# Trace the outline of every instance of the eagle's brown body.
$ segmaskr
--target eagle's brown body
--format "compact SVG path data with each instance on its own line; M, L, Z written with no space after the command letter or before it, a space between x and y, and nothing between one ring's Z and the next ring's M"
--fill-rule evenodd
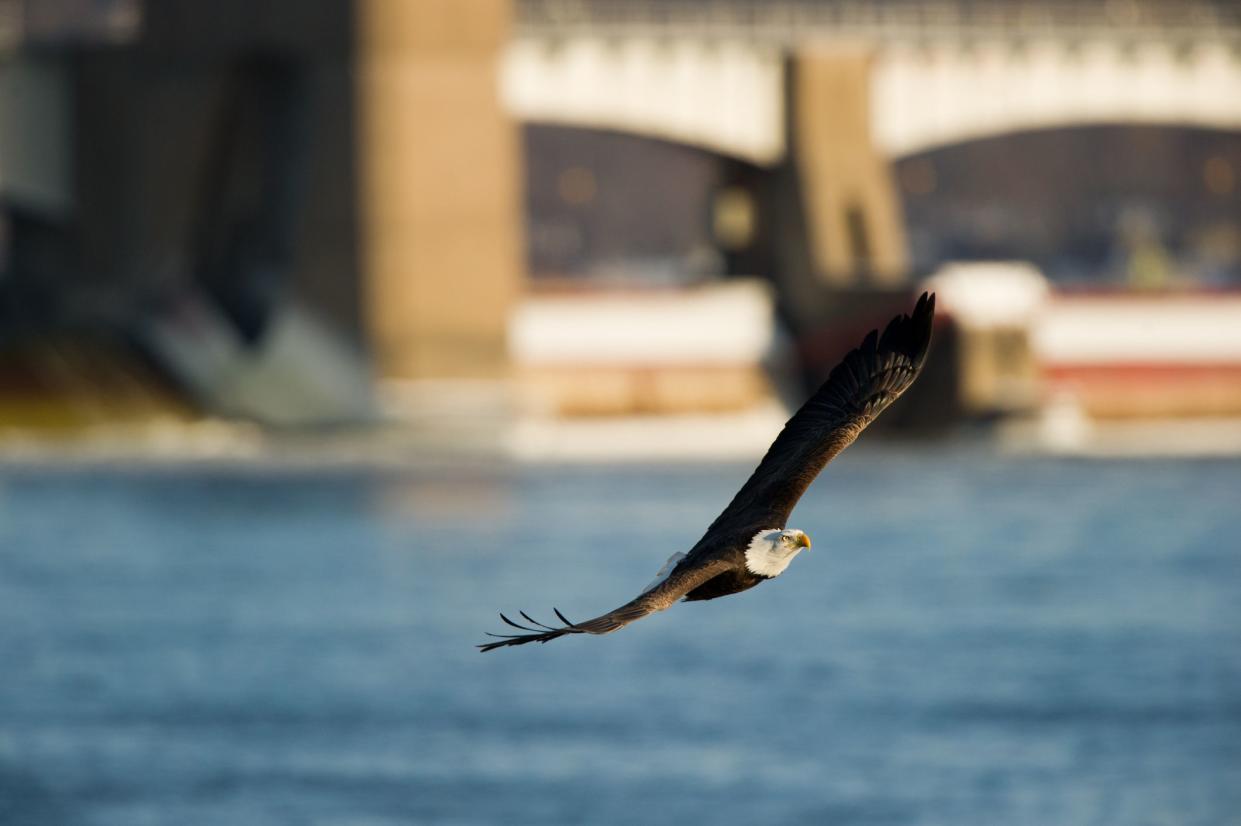
M701 585L688 592L684 597L684 601L695 601L708 600L741 592L757 585L770 577L760 576L742 567L731 569L714 577Z

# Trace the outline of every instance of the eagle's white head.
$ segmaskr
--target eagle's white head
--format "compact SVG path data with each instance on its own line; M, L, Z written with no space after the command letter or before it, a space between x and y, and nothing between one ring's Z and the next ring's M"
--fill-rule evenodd
M811 547L810 539L803 531L795 529L771 529L758 532L751 541L745 552L747 568L753 573L767 577L775 577L784 571L795 556L803 550Z

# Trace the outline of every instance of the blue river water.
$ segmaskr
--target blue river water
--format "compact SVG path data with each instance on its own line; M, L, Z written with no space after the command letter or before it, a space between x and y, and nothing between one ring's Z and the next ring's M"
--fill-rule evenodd
M692 545L750 469L717 464L370 470L16 467L0 468L0 824L661 824L1159 824L1241 824L1241 462L1220 460L1099 462L993 456L978 449L860 447L834 462L800 505L792 522L815 540L782 578L728 599L679 606L613 634L479 654L474 648L505 610L585 619L629 600L672 553Z

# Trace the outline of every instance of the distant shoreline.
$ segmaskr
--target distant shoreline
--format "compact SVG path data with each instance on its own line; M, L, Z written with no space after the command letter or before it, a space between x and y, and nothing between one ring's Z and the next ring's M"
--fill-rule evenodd
M54 434L13 430L0 434L0 467L29 465L108 466L205 466L303 469L366 468L399 470L444 467L482 468L500 465L749 462L758 460L784 423L787 412L775 403L742 413L702 415L564 419L522 416L498 421L446 422L312 430L267 430L248 423L212 419L94 427ZM899 438L900 444L939 445L1012 454L1116 459L1241 457L1241 419L1135 420L1075 423L1065 427L1035 418L980 425L963 425L938 438ZM878 434L852 450L890 450L894 440Z

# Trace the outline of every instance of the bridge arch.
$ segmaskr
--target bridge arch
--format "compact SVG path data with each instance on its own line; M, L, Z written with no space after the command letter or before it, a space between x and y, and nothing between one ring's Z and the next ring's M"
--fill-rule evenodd
M653 38L610 38L581 36L565 39L520 38L509 44L501 63L501 96L508 110L522 121L626 132L699 147L719 154L764 165L779 160L784 152L783 56L779 49L736 41Z
M1077 125L1143 123L1241 130L1241 52L1229 39L1207 39L1196 42L985 38L963 41L890 40L871 46L870 115L872 138L881 153L894 159L936 147L1007 133ZM774 43L685 38L576 36L561 38L522 37L510 42L502 62L501 89L506 108L523 121L617 130L692 145L762 165L778 162L787 151L787 52Z
M1073 126L1117 124L1151 124L1241 130L1241 54L1224 42L1206 42L1184 47L1158 43L1141 44L1040 42L1018 44L1000 42L925 46L893 44L885 47L874 65L872 77L872 130L879 149L891 158L910 156L938 147L1006 134Z

